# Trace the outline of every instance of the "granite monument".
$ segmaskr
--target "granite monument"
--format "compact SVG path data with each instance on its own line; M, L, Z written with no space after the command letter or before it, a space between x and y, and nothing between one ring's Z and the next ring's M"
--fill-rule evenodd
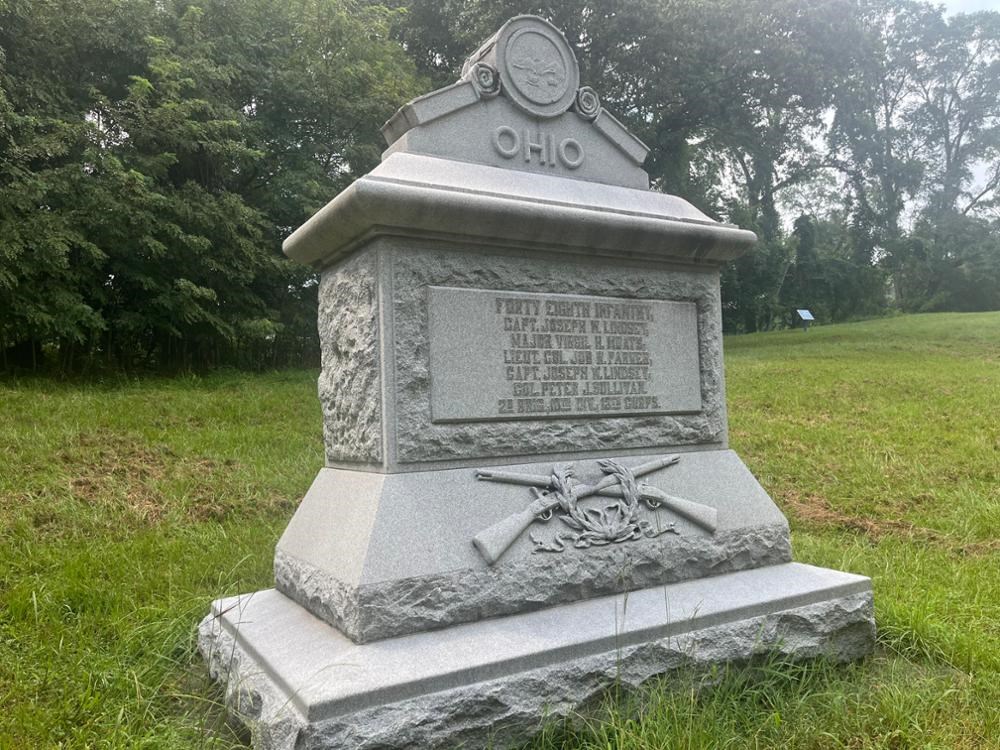
M752 247L754 234L712 220L680 198L651 191L642 165L648 149L601 105L598 93L580 83L575 51L559 31L540 17L514 17L468 58L459 82L407 103L382 128L389 145L379 166L353 183L285 241L285 254L319 270L322 365L319 386L327 460L278 543L274 559L275 589L217 601L200 627L200 647L214 677L224 682L230 707L251 727L258 748L505 747L530 737L544 719L572 711L614 681L634 685L679 666L743 660L765 652L846 660L867 654L875 639L870 581L860 576L793 563L787 521L728 444L719 293L719 267Z

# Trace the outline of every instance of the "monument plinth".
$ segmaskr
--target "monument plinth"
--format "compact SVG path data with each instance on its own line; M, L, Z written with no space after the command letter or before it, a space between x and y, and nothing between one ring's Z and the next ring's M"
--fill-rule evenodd
M543 714L563 714L613 680L635 683L686 663L744 659L763 651L851 659L869 652L875 636L868 579L792 563L787 521L727 443L718 269L753 245L754 234L712 220L680 198L650 191L642 165L647 149L601 106L596 91L581 86L573 50L556 28L536 17L512 19L467 60L461 81L405 105L383 128L389 146L379 167L356 181L286 240L285 253L321 270L319 325L323 355L319 389L327 460L277 545L274 590L215 603L201 630L201 648L261 748L310 748L510 744L537 730Z

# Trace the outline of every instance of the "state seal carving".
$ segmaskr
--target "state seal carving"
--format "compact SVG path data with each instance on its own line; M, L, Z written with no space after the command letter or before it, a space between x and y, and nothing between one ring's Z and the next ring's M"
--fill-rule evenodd
M497 34L495 47L491 51L496 60L496 67L502 79L504 91L513 103L526 113L540 117L553 117L563 113L575 103L579 82L579 67L572 48L560 31L543 19L532 16L519 16L508 22Z
M558 100L562 97L566 89L566 69L559 49L549 38L531 29L522 29L510 38L507 48L507 66L513 82L521 94L536 104L546 105Z

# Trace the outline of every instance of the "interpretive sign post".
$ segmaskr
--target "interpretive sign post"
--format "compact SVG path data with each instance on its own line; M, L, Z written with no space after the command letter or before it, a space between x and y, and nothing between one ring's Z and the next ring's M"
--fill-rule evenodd
M797 309L796 312L797 316L801 322L804 331L807 333L810 323L816 320L810 310L806 309Z
M459 82L406 104L383 128L389 146L380 165L337 196L285 242L285 253L319 270L320 397L327 460L278 543L274 559L275 589L218 601L201 628L200 647L261 748L508 746L537 732L541 719L571 713L600 685L635 684L679 666L747 658L762 651L851 659L871 650L874 633L870 582L866 578L792 563L787 520L728 445L719 288L720 267L752 247L754 234L710 219L681 198L652 192L642 165L648 149L601 106L597 92L581 85L574 51L559 31L539 17L513 18L469 57Z

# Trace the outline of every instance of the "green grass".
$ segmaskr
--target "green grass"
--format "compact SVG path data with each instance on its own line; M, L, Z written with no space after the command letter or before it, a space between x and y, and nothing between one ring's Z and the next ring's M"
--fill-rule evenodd
M730 669L717 676L678 675L636 696L606 702L597 719L569 728L554 727L532 746L537 750L635 748L1000 748L1000 313L921 315L729 338L725 342L731 443L790 519L796 560L866 574L874 579L879 646L874 657L852 666L768 664Z
M212 598L270 586L271 551L282 529L323 460L314 373L298 372L264 376L240 375L80 384L35 379L0 385L0 707L0 748L84 747L113 748L228 748L241 738L218 719L217 698L194 651L194 628Z
M874 578L880 645L874 657L853 665L763 663L704 674L675 675L634 695L613 696L570 725L551 725L532 747L538 750L561 748L1000 748L1000 314L914 316L726 339L731 443L790 518L796 559L866 574ZM76 384L36 379L0 383L0 707L0 748L242 748L240 736L224 723L194 645L194 628L212 598L268 586L273 545L323 459L314 373L296 372L265 376L226 374L209 377Z

